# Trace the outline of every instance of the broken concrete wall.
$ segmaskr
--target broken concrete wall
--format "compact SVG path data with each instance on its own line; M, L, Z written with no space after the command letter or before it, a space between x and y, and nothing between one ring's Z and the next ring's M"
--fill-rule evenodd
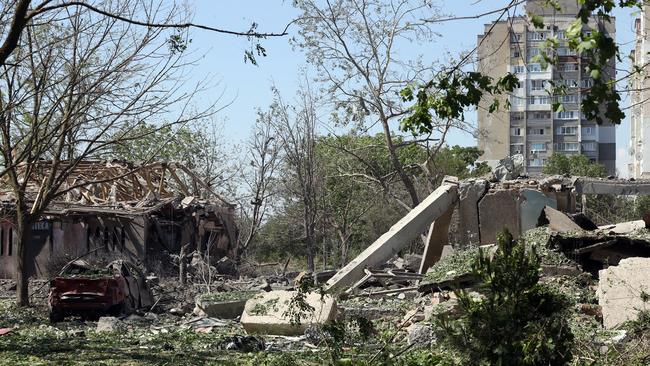
M480 243L480 233L478 203L487 192L489 184L486 180L478 179L480 180L470 180L461 182L459 187L458 224L457 243L464 246L468 246L475 245Z
M496 243L497 234L506 227L516 239L520 234L519 205L519 194L514 190L508 190L500 189L488 192L479 202L480 242L484 245Z
M520 195L520 203L519 207L520 217L520 229L522 233L537 227L539 218L545 207L547 206L557 209L557 202L543 193L537 190L527 189L522 189Z
M650 301L648 301L650 294L650 258L628 258L620 261L619 265L610 267L599 272L599 286L597 292L599 304L602 308L603 320L603 325L607 328L613 328L629 320L636 320L640 311L646 311L650 310Z

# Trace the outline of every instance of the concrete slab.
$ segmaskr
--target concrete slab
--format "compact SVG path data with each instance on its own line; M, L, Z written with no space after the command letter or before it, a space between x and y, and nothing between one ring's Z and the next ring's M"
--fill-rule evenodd
M223 319L234 319L241 315L244 309L247 300L212 301L208 300L202 300L197 298L195 307L193 313L198 316Z
M573 232L578 231L582 231L582 228L576 223L566 214L548 206L544 208L544 213L549 223L548 226L550 230L555 232L562 233Z
M599 286L597 292L599 304L602 308L603 318L603 326L609 329L616 327L626 321L636 319L640 311L650 311L650 303L646 297L650 295L650 258L643 258L635 257L621 260L618 266L612 266L606 269L599 271Z
M615 234L624 235L631 234L636 231L645 228L645 221L641 220L636 220L638 221L633 221L621 223L615 225L611 225L601 226L598 229L603 232L609 234Z
M458 189L456 184L450 183L444 183L400 220L358 256L344 267L326 283L325 289L330 292L344 289L360 279L364 276L364 268L373 267L385 262L402 249L407 246L430 226L432 222L448 211L450 207L458 201Z
M332 296L328 295L322 296L318 293L310 293L306 294L305 300L314 310L302 313L300 324L292 324L290 315L288 312L291 308L291 301L297 293L296 291L272 291L256 295L247 301L240 322L246 331L251 334L287 335L287 336L302 335L310 324L322 324L335 318L337 310L336 302Z
M508 229L514 238L518 238L520 234L518 193L513 190L496 190L487 193L479 202L478 206L479 208L480 236L481 244L485 245L496 243L497 234L501 232L504 228Z
M458 243L467 246L475 245L480 243L480 235L479 218L478 203L488 190L489 184L485 179L464 181L460 183L459 192L458 219Z
M427 237L423 256L420 264L418 273L423 274L435 263L441 259L444 246L449 245L449 228L454 208L452 205L445 213L434 221L431 225Z

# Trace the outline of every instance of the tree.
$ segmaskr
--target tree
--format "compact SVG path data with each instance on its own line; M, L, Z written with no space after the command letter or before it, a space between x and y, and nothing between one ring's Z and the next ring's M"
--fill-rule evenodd
M463 147L456 145L451 147L444 147L438 152L433 160L430 160L428 168L431 173L428 175L431 177L435 187L439 186L446 175L455 176L461 179L466 179L472 177L480 177L490 173L490 168L485 162L477 163L477 161L484 152L475 147Z
M290 22L282 32L276 33L257 32L258 23L253 23L247 31L235 31L189 22L183 18L169 18L162 20L145 16L144 20L139 18L127 8L133 4L128 0L116 1L106 0L90 1L16 0L14 1L5 1L2 6L1 24L3 24L4 41L0 47L0 65L5 65L10 56L19 46L19 42L26 28L31 24L53 21L56 17L69 9L73 12L82 7L100 16L139 27L183 30L191 28L196 28L232 36L245 37L251 42L251 48L245 52L245 59L256 65L256 56L266 56L266 51L260 43L252 41L270 37L279 37L286 36ZM184 49L185 41L179 32L169 37L169 44L178 49ZM174 2L167 12L169 14L186 14ZM151 9L160 9L160 7L150 6Z
M603 177L607 176L607 172L604 166L597 163L591 162L587 156L582 154L574 154L570 155L558 153L554 153L547 161L543 169L543 174L554 174L574 176L593 177Z
M320 187L316 151L317 106L319 102L308 83L301 87L297 94L295 106L286 104L278 91L274 88L275 98L271 108L272 123L276 134L281 141L282 153L284 185L291 198L297 199L302 208L302 215L303 239L306 244L308 270L313 271L315 267L314 262L316 243L316 226L320 211L319 202Z
M249 164L242 164L241 178L247 193L240 199L239 207L241 212L240 229L244 234L240 236L240 242L238 246L237 261L241 261L241 256L245 254L254 241L270 207L270 199L278 190L274 187L278 183L276 172L280 163L281 144L273 125L273 118L270 111L258 111L258 117L254 126L252 135L247 145L247 153L244 158L248 160Z
M464 358L463 364L477 365L564 365L572 359L571 351L573 336L567 320L568 316L566 312L570 304L566 297L546 285L539 283L540 258L535 252L527 249L523 241L516 242L508 231L504 230L497 238L498 247L492 259L481 251L473 264L473 274L482 282L478 288L479 294L472 294L465 290L457 291L459 308L458 315L436 317L434 321L441 333L442 341Z
M323 2L311 0L297 0L293 3L302 13L297 22L301 27L298 45L306 51L308 62L317 67L319 79L325 87L325 94L336 108L335 121L344 124L356 123L360 130L365 130L370 126L377 125L381 127L392 171L400 180L408 194L408 208L415 207L421 200L414 180L413 171L421 171L421 167L407 167L400 157L400 150L416 144L426 145L430 160L443 144L446 134L454 126L465 126L457 120L447 119L436 121L428 133L411 139L397 137L395 131L397 121L408 113L398 92L408 85L420 82L433 68L418 59L412 62L398 57L397 49L407 41L424 42L431 40L435 35L429 24L436 19L439 10L430 0L330 0Z
M172 124L182 124L210 116L214 107L195 113L186 113L186 106L203 86L197 85L193 92L179 93L173 92L179 84L179 73L188 64L179 50L168 47L168 38L163 28L139 27L104 16L84 6L65 6L47 11L52 22L39 22L27 27L5 62L1 64L0 95L0 149L4 164L6 184L12 191L15 202L14 220L16 237L17 305L28 305L28 280L26 272L26 253L31 225L38 220L51 202L80 187L117 178L89 179L83 182L71 181L67 178L83 160L109 153L115 145L144 138L147 133L135 133L128 126L138 126L139 122L167 115ZM171 19L175 15L159 13L156 6L150 7L134 0L105 3L111 12L129 16L148 14L151 19ZM27 188L31 184L37 184L37 194L33 196ZM181 110L175 117L169 112L173 109ZM47 169L42 169L43 160L47 160Z

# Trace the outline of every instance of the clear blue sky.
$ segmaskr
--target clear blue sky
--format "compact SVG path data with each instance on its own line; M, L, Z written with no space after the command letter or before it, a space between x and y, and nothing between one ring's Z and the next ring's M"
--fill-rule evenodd
M223 136L236 143L248 137L255 115L256 108L268 106L272 98L270 87L274 83L287 98L292 97L296 89L301 68L306 66L305 59L299 50L292 49L288 37L263 40L263 44L268 53L268 57L258 58L259 66L243 63L243 53L249 43L244 39L193 29L190 35L192 42L189 49L196 56L202 56L191 71L191 81L212 79L216 85L200 99L199 106L207 105L224 91L223 102L234 100L233 104L219 114L225 119ZM259 31L280 31L298 14L289 0L241 0L235 1L213 0L187 0L194 13L195 22L229 29L246 30L253 21L259 23ZM433 43L419 46L421 51L414 50L414 54L421 53L430 58L441 59L446 52L456 54L474 47L477 35L482 32L484 24L496 19L499 15L495 14L475 20L463 20L445 23L437 28L441 36ZM501 0L443 0L445 11L456 16L477 15L502 6L507 2ZM623 46L625 56L633 46L633 15L631 11L617 11L617 42ZM617 129L617 167L623 175L626 171L625 165L629 158L627 154L629 143L629 121L627 120ZM449 139L449 144L475 145L476 141L471 135L456 132ZM625 58L618 68L629 69L629 62ZM466 117L474 122L476 116L470 112ZM296 27L290 29L291 36L296 34ZM625 106L629 100L623 100Z

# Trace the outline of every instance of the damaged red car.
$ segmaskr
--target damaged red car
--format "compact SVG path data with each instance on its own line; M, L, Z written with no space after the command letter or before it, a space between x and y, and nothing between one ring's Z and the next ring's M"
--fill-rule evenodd
M55 322L61 321L67 316L79 316L93 319L105 314L116 316L129 314L138 309L152 306L152 295L145 277L137 267L123 260L113 261L105 267L95 267L84 261L78 260L67 264L57 277L50 281L49 297L50 321Z

